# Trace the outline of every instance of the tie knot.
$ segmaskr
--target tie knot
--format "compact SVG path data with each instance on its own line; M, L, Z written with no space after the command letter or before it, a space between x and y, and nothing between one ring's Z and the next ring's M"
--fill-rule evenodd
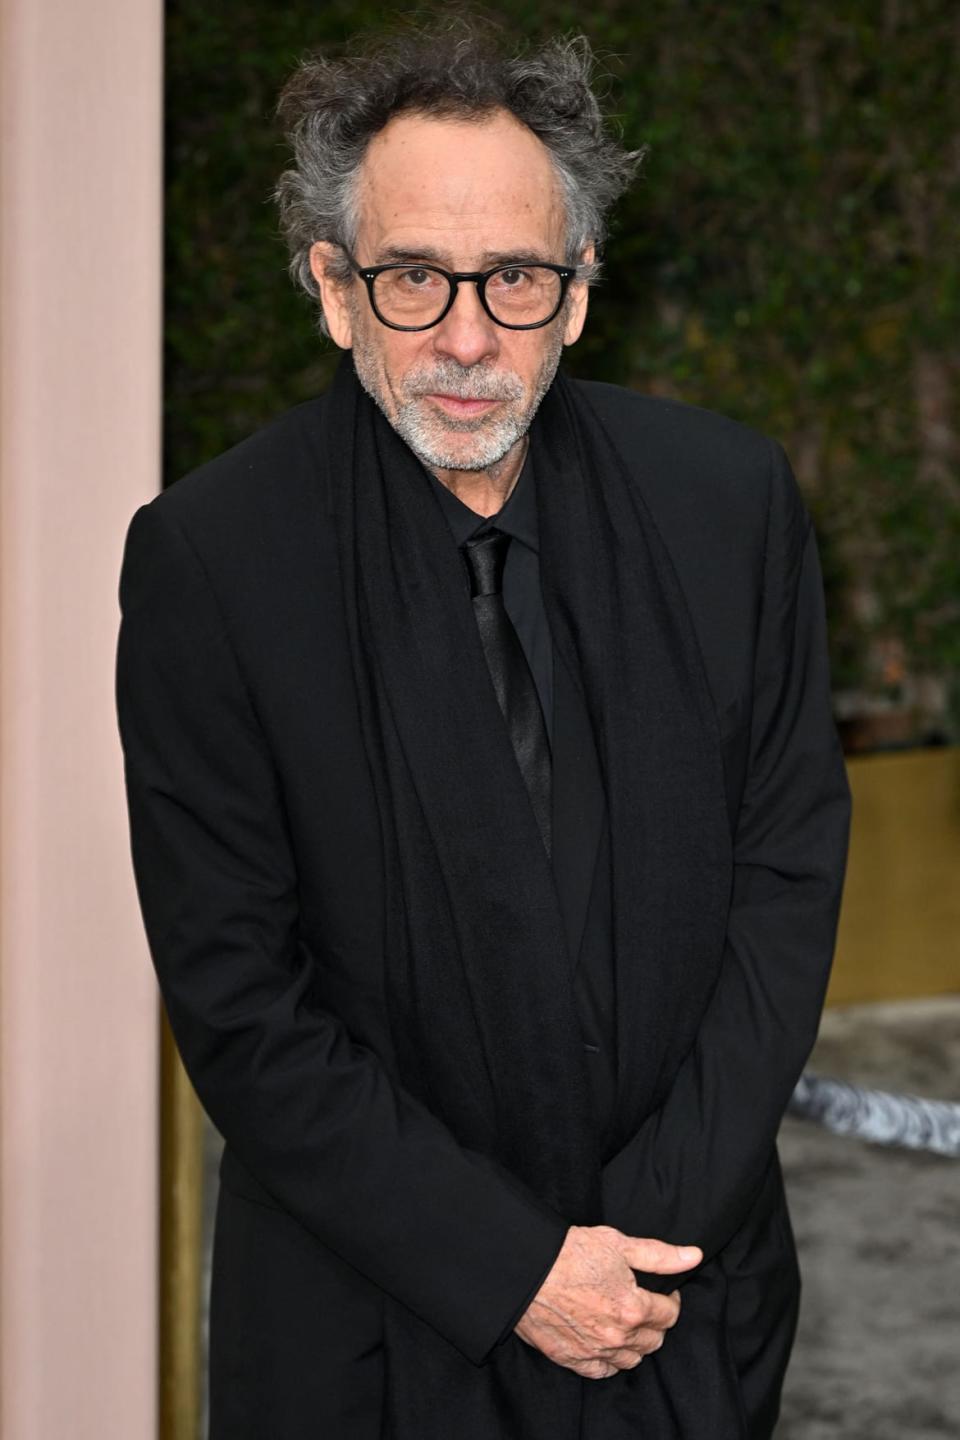
M491 526L479 535L467 540L461 547L471 579L472 596L501 594L504 565L512 536Z

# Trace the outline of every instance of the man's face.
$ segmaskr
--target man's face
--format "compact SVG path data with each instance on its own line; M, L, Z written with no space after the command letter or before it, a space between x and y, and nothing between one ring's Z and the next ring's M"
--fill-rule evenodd
M395 428L424 463L441 470L486 470L501 461L523 437L556 370L563 346L579 336L586 308L586 285L574 281L562 312L547 326L523 332L500 327L483 310L474 284L461 282L453 307L439 324L419 332L397 332L377 320L360 277L342 290L327 280L323 267L331 247L317 244L311 256L331 334L339 345L352 348L358 378ZM360 177L360 219L355 258L362 267L400 260L436 264L450 271L481 271L512 260L565 262L565 218L561 191L545 147L529 130L504 111L474 122L398 115L370 142Z

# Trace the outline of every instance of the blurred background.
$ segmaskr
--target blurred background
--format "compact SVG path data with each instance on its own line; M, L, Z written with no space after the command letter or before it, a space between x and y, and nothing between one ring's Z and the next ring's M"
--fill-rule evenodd
M934 1440L960 1435L960 104L960 9L955 0L750 0L572 4L487 4L521 38L584 31L603 62L605 104L629 146L650 145L642 179L618 207L583 339L564 356L570 372L702 405L756 426L785 445L815 524L824 568L835 708L854 798L853 832L836 959L819 1039L779 1136L804 1282L801 1321L776 1440ZM281 84L302 54L383 23L381 5L160 0L0 0L0 596L1 791L0 796L0 1428L5 1440L202 1440L210 1248L220 1144L183 1073L162 1014L134 897L112 694L120 545L135 505L326 384L336 356L289 280L271 192L288 154L272 113Z

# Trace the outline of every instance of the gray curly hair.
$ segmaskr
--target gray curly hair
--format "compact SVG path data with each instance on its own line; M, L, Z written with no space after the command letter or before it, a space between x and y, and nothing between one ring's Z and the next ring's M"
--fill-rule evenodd
M607 129L592 83L597 61L584 35L552 39L534 49L509 47L501 27L488 19L459 15L387 36L370 36L353 53L330 59L317 51L301 60L281 91L276 110L293 153L293 166L283 172L273 192L289 252L290 278L317 302L317 327L327 335L317 283L309 264L312 244L321 240L354 251L358 227L358 174L368 143L397 113L410 112L436 117L471 118L503 108L528 127L547 147L562 189L566 212L566 263L578 266L578 277L591 284L599 277L600 262L580 263L584 247L592 241L597 255L605 237L608 211L635 175L648 147L629 152ZM344 254L330 266L333 279L346 283L352 273Z

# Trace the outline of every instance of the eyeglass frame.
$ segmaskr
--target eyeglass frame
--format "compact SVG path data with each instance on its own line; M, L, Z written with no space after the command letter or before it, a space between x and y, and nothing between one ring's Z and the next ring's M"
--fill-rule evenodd
M577 273L577 267L541 261L517 261L496 266L484 272L450 272L430 262L396 261L370 267L360 267L346 248L341 246L352 269L365 283L371 307L376 318L388 328L408 333L424 331L437 325L446 317L455 302L460 282L474 282L482 308L492 321L500 327L515 330L530 330L543 327L555 320L561 310L570 285ZM447 303L435 320L424 325L406 326L384 319L374 300L374 283L380 273L390 270L411 268L427 270L441 275L447 280L449 292ZM523 324L511 324L498 319L488 305L485 293L486 284L492 276L503 271L522 268L547 268L559 276L561 284L557 304L553 312L544 320Z

